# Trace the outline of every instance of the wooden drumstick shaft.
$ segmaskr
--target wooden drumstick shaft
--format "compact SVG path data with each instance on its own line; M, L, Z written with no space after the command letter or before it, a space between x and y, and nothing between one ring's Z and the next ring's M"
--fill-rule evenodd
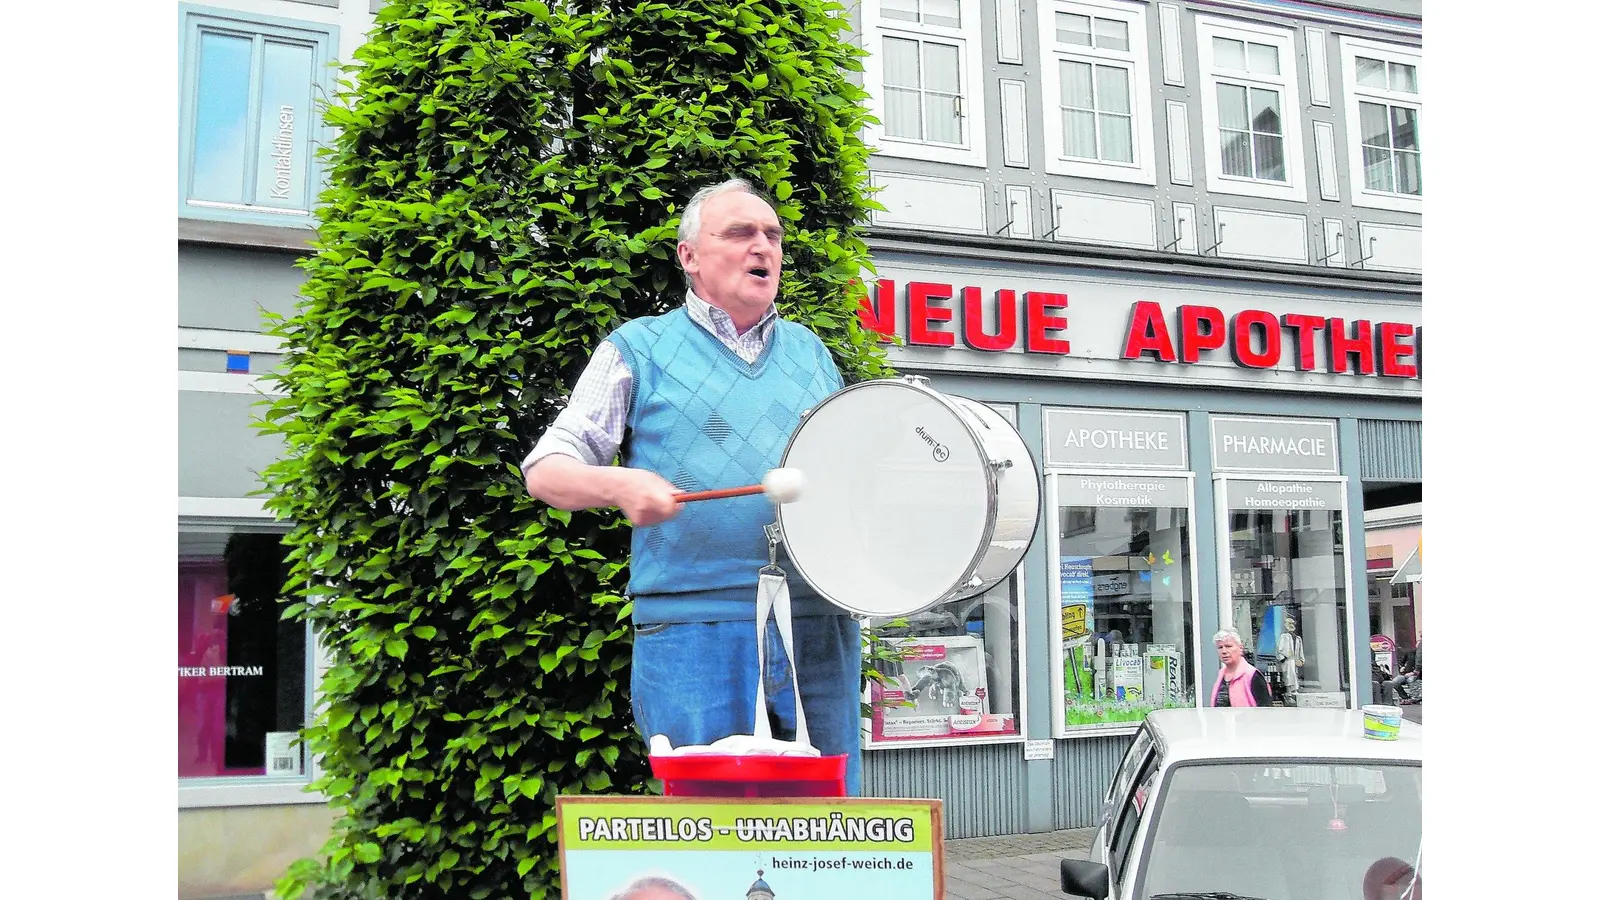
M674 496L675 502L684 503L751 495L763 493L765 489L763 485L757 484L740 487L680 493Z

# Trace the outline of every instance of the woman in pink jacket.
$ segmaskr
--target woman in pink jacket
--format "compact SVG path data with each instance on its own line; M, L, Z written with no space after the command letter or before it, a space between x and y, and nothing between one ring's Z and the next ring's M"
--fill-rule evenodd
M1264 675L1245 661L1241 637L1237 631L1225 628L1216 633L1213 638L1221 664L1221 669L1211 692L1211 702L1214 707L1264 707L1272 705L1272 696Z

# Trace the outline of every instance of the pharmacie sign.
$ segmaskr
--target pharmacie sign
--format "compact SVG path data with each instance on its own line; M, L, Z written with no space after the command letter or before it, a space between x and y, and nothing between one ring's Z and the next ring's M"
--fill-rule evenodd
M1274 380L1283 386L1320 386L1376 393L1420 393L1421 357L1420 304L1391 294L1358 297L1348 293L1294 289L1292 297L1263 291L1201 290L1191 278L1109 278L1051 285L1021 278L1009 284L999 274L910 273L879 265L880 276L858 310L861 323L889 340L898 335L905 346L890 348L891 361L915 367L1001 370L1125 378L1149 378L1239 384Z

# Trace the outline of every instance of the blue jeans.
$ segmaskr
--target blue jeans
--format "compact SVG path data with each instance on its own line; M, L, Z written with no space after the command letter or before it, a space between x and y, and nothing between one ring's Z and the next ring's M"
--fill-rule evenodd
M705 745L732 734L753 734L757 662L754 621L650 624L637 626L633 648L631 682L632 709L636 725L647 741L654 734L665 734L674 746ZM800 658L798 681L812 744L824 755L847 755L847 794L854 797L860 792L860 640L858 623L848 615L793 618L793 637ZM767 712L775 739L794 740L796 724L793 689L787 656L774 623L768 623L765 682Z

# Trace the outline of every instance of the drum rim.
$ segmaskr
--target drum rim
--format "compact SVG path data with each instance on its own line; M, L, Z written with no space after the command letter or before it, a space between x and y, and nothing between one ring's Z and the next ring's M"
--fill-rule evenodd
M1044 520L1045 511L1046 487L1044 480L1048 475L1039 463L1017 425L1007 420L982 401L964 395L946 394L945 396L958 398L984 407L997 415L1009 426L1019 439L1030 464L1036 483L1036 496L1034 526L1020 555L1018 563L1006 577L1008 578L1022 566L1036 541L1041 530L1039 526ZM944 602L969 598L978 594L977 593L947 598ZM999 585L999 581L984 590L992 590Z
M917 614L954 599L960 599L960 588L972 579L985 555L975 550L962 575L954 584L936 599L915 609L891 614L867 612L840 601L809 579L789 544L783 521L783 504L778 504L775 516L779 534L790 562L811 589L832 605L862 618L892 618ZM958 409L948 401L947 396L914 380L915 376L904 376L900 378L869 379L844 387L802 413L801 422L790 436L780 460L780 465L787 467L789 454L807 419L825 405L850 392L869 385L892 385L920 392L932 398L949 411L977 446L981 449L986 445ZM998 519L992 502L987 512L979 548L985 548L992 543ZM996 496L998 487L995 471L989 461L985 459L982 468L989 496Z

